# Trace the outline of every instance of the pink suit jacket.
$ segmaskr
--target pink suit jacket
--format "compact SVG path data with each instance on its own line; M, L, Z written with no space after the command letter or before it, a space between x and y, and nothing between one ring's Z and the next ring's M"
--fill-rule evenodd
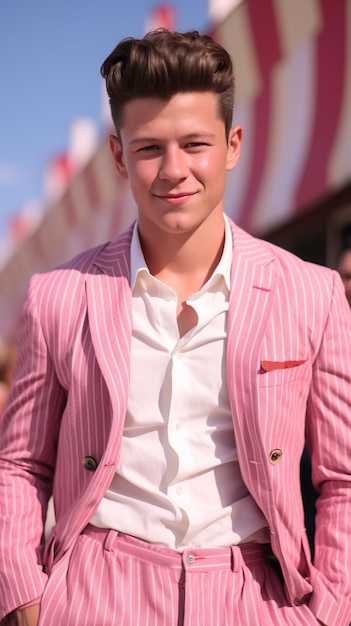
M234 244L230 304L228 317L227 376L236 442L243 479L268 521L273 550L281 565L289 601L296 604L308 598L312 612L328 626L346 626L350 619L351 565L350 412L351 392L351 317L339 276L331 270L305 263L291 254L248 235L232 223ZM0 619L15 608L41 595L53 562L73 547L75 540L90 519L110 483L116 469L128 398L131 331L131 294L129 284L129 254L132 229L114 241L84 253L62 267L31 279L20 328L20 350L10 402L2 424L0 454ZM315 562L311 563L300 493L299 465L306 435L312 461L314 485L321 493L318 503ZM42 535L47 501L53 489L57 522L44 549Z

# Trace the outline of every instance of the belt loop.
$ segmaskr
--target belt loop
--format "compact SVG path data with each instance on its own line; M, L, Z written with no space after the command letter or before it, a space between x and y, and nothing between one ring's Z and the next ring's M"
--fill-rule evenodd
M242 565L242 561L243 559L241 551L239 547L240 546L235 545L231 547L231 568L234 573L235 573L239 572Z
M117 538L119 534L119 532L113 529L110 529L107 534L104 543L104 550L108 551L112 551L114 546L115 541Z

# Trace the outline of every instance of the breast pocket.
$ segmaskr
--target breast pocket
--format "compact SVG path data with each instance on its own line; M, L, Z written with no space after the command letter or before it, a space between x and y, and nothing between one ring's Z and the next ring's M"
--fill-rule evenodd
M292 384L299 381L302 384L309 384L311 379L311 364L310 360L300 361L279 362L269 361L261 361L261 367L259 374L258 385L263 388L270 387L277 387ZM267 369L264 368L266 365Z

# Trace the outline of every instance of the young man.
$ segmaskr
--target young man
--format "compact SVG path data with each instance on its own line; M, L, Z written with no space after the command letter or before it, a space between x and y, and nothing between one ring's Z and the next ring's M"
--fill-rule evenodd
M32 278L20 327L19 356L11 399L2 425L0 460L0 615L17 618L19 624L90 626L224 626L309 625L346 626L351 618L350 581L351 490L350 485L351 318L338 273L306 263L288 253L243 232L222 214L226 172L236 167L243 131L232 123L234 82L231 58L224 49L206 36L155 31L141 40L129 39L120 43L102 65L117 133L109 141L118 173L129 181L138 209L138 221L117 239L85 253L53 272ZM315 560L312 565L304 524L298 470L306 436L312 462L314 483L320 494L316 521ZM53 491L57 522L44 548L43 531L47 501Z

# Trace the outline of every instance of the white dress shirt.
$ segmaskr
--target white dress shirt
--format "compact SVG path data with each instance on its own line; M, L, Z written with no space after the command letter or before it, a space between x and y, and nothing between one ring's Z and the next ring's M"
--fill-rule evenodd
M229 224L225 219L225 243L222 257L212 276L202 288L188 298L187 304L195 310L198 320L196 326L180 338L176 319L177 297L175 291L151 275L143 257L136 223L131 244L131 277L133 322L131 352L131 385L119 463L113 481L90 522L96 526L112 528L153 543L181 550L187 547L222 547L250 541L269 541L266 520L243 484L238 462L226 381L226 328L232 255L232 238Z

